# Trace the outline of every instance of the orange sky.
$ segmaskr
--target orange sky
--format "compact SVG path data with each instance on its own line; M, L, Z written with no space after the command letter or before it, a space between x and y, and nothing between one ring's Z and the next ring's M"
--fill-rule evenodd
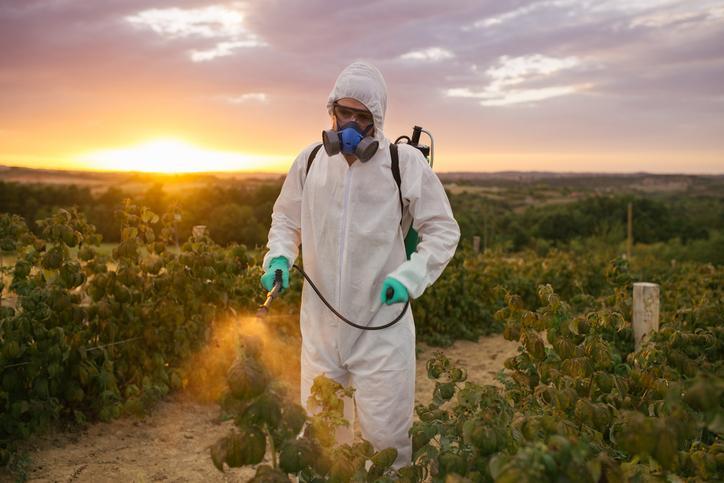
M300 149L320 139L320 132L330 124L324 105L337 73L350 62L361 57L377 65L386 77L389 96L385 133L389 139L408 133L416 123L435 134L435 169L442 172L521 170L599 172L657 172L724 173L724 50L724 7L717 1L702 1L683 9L679 2L644 0L639 2L603 1L587 12L575 1L523 1L513 8L504 3L465 1L443 7L435 3L406 14L406 23L379 18L374 13L338 4L333 17L323 2L220 2L135 0L112 3L27 1L0 5L0 42L19 46L5 52L0 71L0 164L41 168L123 170L228 170L285 172ZM408 6L392 1L389 10L402 16Z

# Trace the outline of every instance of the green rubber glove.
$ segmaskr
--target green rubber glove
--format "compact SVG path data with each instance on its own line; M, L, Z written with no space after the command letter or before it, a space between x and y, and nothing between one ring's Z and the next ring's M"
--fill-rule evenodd
M267 269L261 279L261 284L267 291L271 291L274 285L275 273L278 268L282 271L282 287L281 291L289 287L289 263L286 257L281 256L272 259Z
M384 280L380 296L382 302L388 305L396 303L406 303L409 299L409 295L407 290L403 284L397 280L391 277L388 277ZM388 298L387 293L389 288L391 288L393 292L391 297Z

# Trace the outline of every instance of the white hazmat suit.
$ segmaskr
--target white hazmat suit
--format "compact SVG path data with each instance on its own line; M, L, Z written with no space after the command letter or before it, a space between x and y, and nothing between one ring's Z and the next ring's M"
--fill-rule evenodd
M403 304L383 305L380 300L382 282L389 275L405 285L411 298L419 297L439 276L455 252L460 234L442 185L418 149L403 144L399 145L399 161L405 218L412 217L420 238L416 253L406 260L397 184L392 176L389 143L383 132L387 96L385 83L380 71L367 63L355 62L343 70L329 96L327 107L332 115L332 102L344 98L353 98L364 104L373 115L375 136L381 145L370 161L348 164L342 153L329 157L323 148L319 150L308 174L306 172L308 156L317 143L310 145L299 154L290 169L274 207L264 268L268 268L272 259L283 255L293 264L301 242L304 269L330 303L346 318L360 325L379 326L393 320L401 311ZM362 434L378 450L394 446L398 451L395 469L410 464L412 449L408 433L413 419L415 388L415 330L411 308L397 324L383 330L367 331L353 328L337 318L323 303L305 281L303 289L300 321L302 337L301 372L301 403L306 407L313 379L323 373L346 386L355 386L354 398ZM339 443L352 442L352 431L337 435ZM350 401L345 406L345 414L351 424L355 415Z

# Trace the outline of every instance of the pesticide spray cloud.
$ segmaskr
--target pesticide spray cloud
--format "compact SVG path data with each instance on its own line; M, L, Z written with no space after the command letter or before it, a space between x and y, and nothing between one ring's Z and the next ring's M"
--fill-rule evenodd
M219 400L228 389L226 374L239 350L241 337L252 337L262 343L261 360L275 379L282 381L288 386L290 396L295 400L299 400L299 386L301 338L298 327L298 316L269 316L263 319L250 315L216 321L209 343L187 362L183 369L185 392L194 399L203 402L214 402Z

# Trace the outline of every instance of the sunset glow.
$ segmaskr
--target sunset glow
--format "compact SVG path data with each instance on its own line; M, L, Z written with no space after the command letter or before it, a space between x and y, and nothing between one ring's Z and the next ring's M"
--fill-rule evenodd
M97 170L110 171L132 171L162 173L177 173L264 170L269 166L270 161L274 161L273 157L248 155L232 152L227 152L208 150L180 140L172 139L159 139L129 147L95 151L78 156L78 164L84 164Z
M331 10L310 6L308 2L261 2L200 0L192 2L99 2L31 0L0 3L0 39L15 48L5 50L0 78L0 166L99 171L125 170L171 173L205 171L259 171L285 174L300 152L321 139L321 131L328 128L327 97L339 72L354 60L367 60L382 70L389 91L383 132L390 141L409 134L415 124L434 134L436 172L521 171L581 172L724 173L724 84L720 80L724 62L724 7L721 0L678 2L671 0L603 0L599 2L524 0L513 2L433 2L414 14L405 2L389 0L390 18L405 17L408 22L381 21L377 10L343 2Z

